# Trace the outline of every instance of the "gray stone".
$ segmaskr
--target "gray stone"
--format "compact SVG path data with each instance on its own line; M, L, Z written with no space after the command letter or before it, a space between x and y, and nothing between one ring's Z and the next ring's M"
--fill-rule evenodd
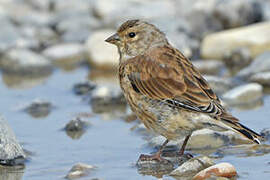
M65 177L67 179L79 179L77 178L88 176L90 173L96 169L98 168L95 166L90 165L82 163L78 163L74 165L69 172Z
M222 69L224 68L224 63L220 61L216 60L197 60L192 62L195 67L201 72L199 73L206 74L218 74L221 70Z
M256 73L268 71L270 71L270 51L267 51L256 57L251 64L247 67L238 72L236 76L244 78L246 78Z
M257 73L253 75L249 78L249 81L258 83L264 86L270 86L270 71L266 72L263 72Z
M188 13L185 17L189 23L189 24L191 28L191 33L195 38L200 39L204 38L205 36L214 32L219 31L223 29L222 24L217 20L215 16L212 16L211 12L207 12L199 9L200 10L195 10L191 12ZM210 57L207 59L217 59L214 57Z
M92 34L88 39L86 43L86 47L89 58L89 60L90 64L96 67L103 69L116 69L119 63L119 57L117 49L117 47L106 42L105 41L107 38L115 33L115 30L107 29L103 30L102 30L94 32Z
M193 176L200 171L204 169L213 165L214 164L212 160L209 157L205 156L200 156L191 159L184 163L174 170L169 174L170 176L185 177L191 177Z
M1 25L0 32L0 53L2 53L9 49L10 48L15 47L19 38L20 38L20 34L17 28L10 22L6 19L0 18L0 27Z
M43 55L48 58L54 61L67 61L82 62L85 58L85 50L84 46L80 44L70 43L67 43L63 44L59 44L49 47L42 52Z
M263 88L260 84L256 83L251 83L249 84L241 85L236 87L225 93L222 97L223 100L229 104L233 105L249 103L255 102L261 99L263 95Z
M270 49L270 38L268 35L270 32L270 22L265 22L263 23L259 23L238 28L227 30L222 31L208 35L203 39L201 46L201 56L205 59L222 59L224 56L224 54L234 50L235 49L241 47L247 48L250 51L252 59L253 58L265 51Z
M97 16L105 20L106 22L111 23L122 22L128 19L136 18L137 19L157 19L163 17L169 17L175 15L176 9L172 0L163 1L161 0L157 0L153 1L149 0L132 0L128 1L118 0L109 0L111 1L103 0L98 0L95 4L94 9L96 16Z
M226 66L231 67L229 68L234 69L236 70L244 67L250 64L252 59L250 53L250 51L246 48L237 48L224 54L223 61L225 62Z
M48 59L47 59L40 55L32 51L24 49L12 49L8 51L7 51L3 57L1 57L0 62L0 66L4 71L9 72L21 74L25 75L28 74L42 75L43 74L50 74L52 70L52 66Z
M92 32L88 29L83 29L77 28L79 29L75 29L65 32L61 35L61 39L63 42L72 43L85 43L85 42L90 35L91 33Z
M204 75L203 77L206 79L210 86L213 90L215 93L220 94L224 93L230 89L234 86L234 84L231 79L226 78L217 76L209 75Z
M243 26L253 23L261 21L263 17L262 10L260 4L254 0L236 0L238 1L233 0L229 0L223 1L224 0L219 0L215 7L213 12L213 16L215 16L222 23L223 27L227 29L232 28Z
M26 157L26 156L22 148L16 139L16 138L12 130L7 123L5 119L1 116L0 117L0 164L7 165L11 165L11 166L23 163L23 162Z
M270 138L270 128L266 128L262 130L260 134L266 139L264 140L268 140L269 142Z

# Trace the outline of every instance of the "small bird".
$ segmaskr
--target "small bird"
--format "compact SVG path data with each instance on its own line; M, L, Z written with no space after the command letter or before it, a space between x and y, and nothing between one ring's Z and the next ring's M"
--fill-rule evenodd
M124 93L124 95L132 110L148 129L150 129L166 138L166 140L161 147L158 152L152 155L141 155L140 160L155 160L160 161L164 160L161 156L162 151L169 141L185 137L182 147L180 148L179 155L183 155L187 143L193 131L206 128L218 131L231 130L241 134L255 143L259 144L262 137L257 133L239 123L239 120L231 115L221 104L220 100L212 90L207 82L189 60L178 50L171 45L166 38L165 34L153 25L141 20L128 20L120 26L116 33L105 40L107 42L116 45L120 54L119 71L119 75L120 85Z

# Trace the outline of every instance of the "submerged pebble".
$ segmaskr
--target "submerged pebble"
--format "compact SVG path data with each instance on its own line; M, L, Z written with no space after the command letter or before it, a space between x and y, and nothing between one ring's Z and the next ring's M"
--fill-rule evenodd
M88 126L88 124L86 122L82 120L78 117L74 119L73 119L67 123L64 129L67 131L84 131Z
M76 95L84 95L89 93L96 88L96 85L93 83L89 81L85 81L87 82L81 82L74 85L73 90Z
M81 177L88 176L91 172L97 168L96 166L90 165L83 163L78 163L74 165L69 172L65 177L67 179L77 179Z
M231 178L236 176L237 174L235 167L229 163L221 163L214 165L207 168L199 172L199 173L194 176L192 180L204 180L211 177L211 176L224 177Z
M51 103L47 101L39 99L35 99L31 104L27 106L24 110L32 116L32 117L37 118L43 118L47 116L48 116L51 111L53 107Z

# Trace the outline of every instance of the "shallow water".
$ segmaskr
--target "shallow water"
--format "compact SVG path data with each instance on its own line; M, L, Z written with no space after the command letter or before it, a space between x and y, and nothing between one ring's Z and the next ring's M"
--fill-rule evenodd
M6 78L0 82L1 103L0 105L1 113L8 121L15 133L18 139L23 145L24 149L31 152L29 160L26 163L22 179L33 180L63 179L64 177L74 164L81 162L97 166L97 169L88 176L80 179L102 178L100 179L127 179L131 180L140 179L158 179L153 176L143 176L138 173L135 164L140 154L153 152L155 150L147 146L147 143L140 134L130 129L137 123L134 122L128 123L124 121L120 114L97 114L93 113L87 99L75 95L72 91L74 84L87 79L89 76L87 68L82 67L72 71L68 72L60 70L55 71L49 78L44 78L31 88L25 87L22 89L16 85L7 85ZM225 153L224 157L216 162L230 162L235 166L239 174L239 179L251 180L255 179L266 179L270 177L270 154L253 153L246 155L245 150L236 151L232 150L232 153ZM244 124L259 132L264 128L270 127L269 119L270 115L270 96L264 96L264 105L256 109L244 110L232 109L233 114L241 119ZM66 134L62 129L65 125L68 122L79 113L88 113L91 117L83 119L91 124L84 134L77 139L73 139ZM47 116L38 118L33 117L22 110L25 104L29 103L36 98L43 99L52 103L53 107L52 111ZM174 179L166 175L164 179Z

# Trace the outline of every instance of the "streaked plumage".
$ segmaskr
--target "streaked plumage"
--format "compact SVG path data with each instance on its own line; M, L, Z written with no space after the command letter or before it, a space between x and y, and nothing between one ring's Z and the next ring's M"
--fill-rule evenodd
M132 109L145 125L148 128L164 136L169 140L176 139L182 137L189 137L193 131L204 128L208 128L216 130L222 130L231 129L245 136L254 142L259 143L260 135L240 124L238 119L232 116L221 104L219 99L199 72L183 54L169 44L164 34L153 25L139 20L130 20L121 25L116 34L106 40L106 41L117 45L120 55L119 74L120 84L126 98Z

